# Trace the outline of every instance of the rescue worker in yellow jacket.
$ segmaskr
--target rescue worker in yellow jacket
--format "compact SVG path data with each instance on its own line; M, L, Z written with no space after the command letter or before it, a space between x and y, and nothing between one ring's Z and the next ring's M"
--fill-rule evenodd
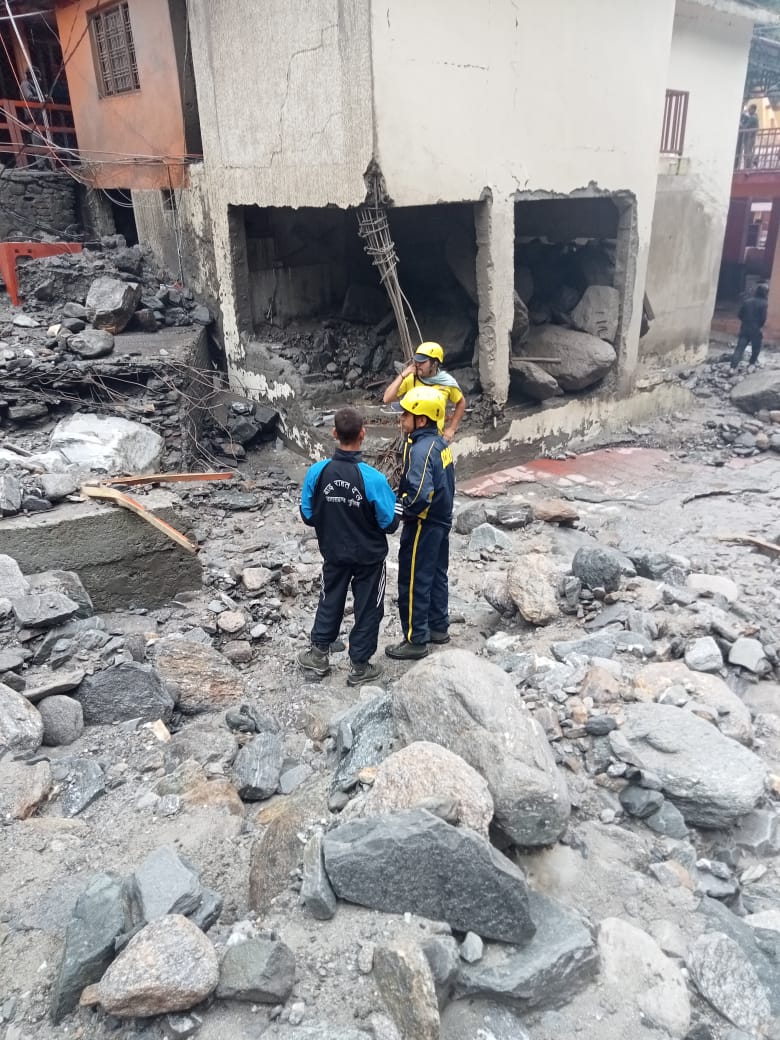
M414 660L427 656L429 642L440 644L449 642L448 582L449 536L452 520L455 485L454 467L450 447L439 431L444 415L444 398L435 387L416 386L401 398L401 428L405 436L402 472L397 498L396 512L403 520L399 551L398 602L404 638L400 643L385 648L388 657L404 660Z
M452 375L441 368L444 358L444 352L440 344L433 342L424 342L416 350L413 359L389 385L383 394L383 402L388 405L398 400L415 387L422 386L434 388L443 398L446 407L438 430L449 444L454 438L466 409L466 400L457 382ZM445 419L447 403L454 405L454 411L449 420Z

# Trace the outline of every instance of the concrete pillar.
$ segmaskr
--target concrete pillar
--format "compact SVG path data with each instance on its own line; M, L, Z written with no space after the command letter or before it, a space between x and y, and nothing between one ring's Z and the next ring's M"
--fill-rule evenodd
M507 402L509 390L510 335L513 321L514 263L514 204L512 200L495 198L490 192L486 192L486 197L475 206L475 225L477 249L476 268L478 303L478 369L483 392L495 405L502 406Z
M768 338L776 339L780 337L780 235L777 236L772 262L771 274L769 284L768 310L765 334Z

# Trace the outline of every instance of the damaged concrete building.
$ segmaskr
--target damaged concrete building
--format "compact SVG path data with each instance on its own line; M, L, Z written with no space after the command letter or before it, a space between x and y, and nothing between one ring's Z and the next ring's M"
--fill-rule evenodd
M766 12L740 0L661 0L645 5L599 0L594 4L498 0L486 9L468 2L339 0L165 0L126 0L97 8L91 0L55 0L60 36L80 40L66 57L77 134L89 181L131 199L139 239L216 308L231 386L280 407L287 436L311 455L322 449L316 418L345 397L370 405L402 353L377 271L363 251L358 231L358 212L372 191L381 191L399 262L400 280L425 339L440 340L470 399L481 390L482 406L457 441L458 456L481 468L515 445L581 443L607 428L686 406L686 392L670 379L672 367L701 359L707 349L729 194L737 121L753 24ZM118 18L109 64L95 50L96 19ZM362 323L366 333L358 343L338 321Z

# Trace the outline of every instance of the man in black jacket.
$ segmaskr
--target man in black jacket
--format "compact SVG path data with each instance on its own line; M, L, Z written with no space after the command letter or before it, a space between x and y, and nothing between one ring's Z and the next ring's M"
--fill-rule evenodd
M755 289L753 295L742 303L737 315L741 322L740 330L737 343L731 361L731 368L734 372L741 362L748 342L751 346L750 366L755 366L758 360L763 340L762 330L767 318L767 309L768 287L764 284L758 284Z
M311 647L299 655L298 661L305 670L323 678L330 670L328 654L330 646L338 637L348 590L351 584L354 600L354 625L349 637L350 672L346 682L352 687L376 680L382 669L369 661L377 649L379 626L384 613L385 561L388 550L386 534L397 529L395 496L385 476L363 461L361 451L365 430L361 414L351 407L343 407L335 413L333 434L339 445L331 459L315 463L307 472L302 489L300 511L304 523L315 528L323 560L321 592L311 637Z

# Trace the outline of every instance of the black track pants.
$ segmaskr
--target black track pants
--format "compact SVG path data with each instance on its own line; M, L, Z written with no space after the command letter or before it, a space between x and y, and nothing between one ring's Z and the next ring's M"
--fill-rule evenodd
M354 624L349 636L349 655L352 662L363 663L370 659L377 650L379 626L384 613L385 573L385 560L367 565L341 565L323 562L321 591L311 638L313 644L326 649L337 639L343 617L347 593L351 584L354 601Z
M449 626L448 593L449 528L423 520L405 520L401 533L399 553L398 598L400 618L405 640L415 643L428 643L431 631L446 632Z

